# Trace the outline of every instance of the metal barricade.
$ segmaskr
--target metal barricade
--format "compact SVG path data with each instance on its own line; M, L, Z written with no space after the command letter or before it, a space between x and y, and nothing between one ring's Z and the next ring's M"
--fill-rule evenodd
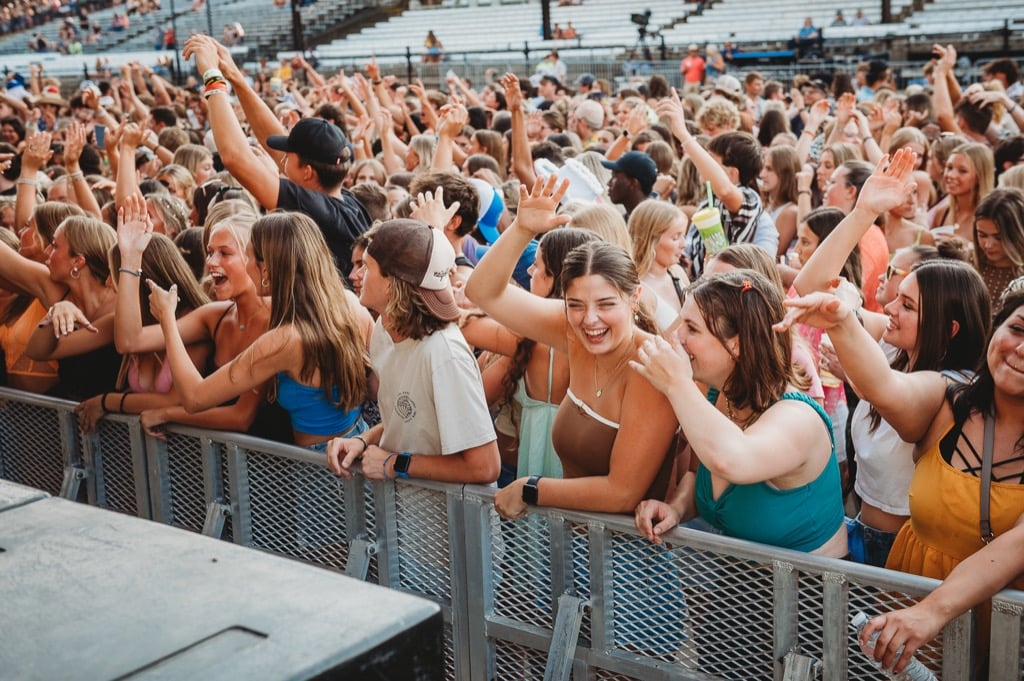
M76 417L73 410L77 403L0 387L0 477L73 500L79 499L87 492L84 483L88 476L82 456Z
M1005 590L993 598L989 658L990 669L989 674L990 681L1002 680L1007 681L1024 680L1024 610L1024 591Z
M137 417L110 414L98 422L96 432L88 433L78 431L82 442L87 470L91 473L88 486L89 503L96 506L148 519L152 518L145 446L142 428Z
M852 613L877 614L915 602L938 584L935 580L760 545L681 527L665 536L665 547L655 546L639 535L629 517L538 508L519 521L499 521L493 509L494 488L409 480L370 483L359 475L345 481L331 474L321 453L237 434L170 425L164 440L144 435L136 416L108 416L82 441L71 403L0 388L0 477L265 551L330 568L433 600L444 609L446 671L449 679L811 679L883 679L859 649L848 624ZM1024 592L1004 591L993 600L990 680L1022 680ZM947 625L942 635L916 654L946 681L971 678L975 613L968 612Z
M685 528L668 533L664 549L638 535L631 518L539 508L520 521L501 523L499 543L484 518L494 500L491 489L466 488L465 497L467 549L483 552L470 558L469 596L470 646L479 662L470 678L568 678L555 672L572 668L580 678L682 679L686 678L783 679L788 658L807 657L825 680L885 678L859 650L848 621L857 610L873 615L914 602L939 584L935 580L779 549ZM970 612L949 624L941 638L919 650L919 658L948 681L969 679ZM572 627L574 617L580 619L577 638L566 638L561 627Z

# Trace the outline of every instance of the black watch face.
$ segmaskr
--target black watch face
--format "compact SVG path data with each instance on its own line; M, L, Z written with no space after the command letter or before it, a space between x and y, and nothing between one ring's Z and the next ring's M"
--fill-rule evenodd
M394 471L403 473L407 472L412 457L406 454L402 454L397 457L396 462L394 467Z

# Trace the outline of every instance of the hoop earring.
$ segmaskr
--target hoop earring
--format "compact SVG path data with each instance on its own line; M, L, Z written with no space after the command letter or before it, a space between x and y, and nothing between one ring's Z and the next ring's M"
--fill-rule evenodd
M72 279L77 280L80 278L80 269L77 267L72 267L71 272L70 270L70 275Z
M265 289L270 287L269 286L269 280L265 277L261 279L261 287Z

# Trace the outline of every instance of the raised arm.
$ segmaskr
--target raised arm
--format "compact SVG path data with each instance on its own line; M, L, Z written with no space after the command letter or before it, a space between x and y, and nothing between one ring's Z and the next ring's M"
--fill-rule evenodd
M507 106L510 113L512 171L524 186L533 186L537 178L531 156L521 89L518 78L513 73L506 73L500 81L505 91Z
M118 246L121 257L121 269L116 273L118 284L114 320L114 341L118 352L122 354L158 351L165 349L165 337L158 324L143 327L140 303L140 291L141 277L134 273L142 271L142 256L152 237L153 225L140 194L127 197L124 205L118 209ZM213 309L221 309L230 303L207 305L192 311L177 320L180 335L185 339L184 343L193 343L211 339L211 334L204 316Z
M944 46L937 44L932 49L934 54L940 56L936 65L932 98L936 119L943 131L958 133L962 132L956 122L952 97L949 81L952 76L957 57L956 49L951 45Z
M38 197L37 179L39 170L47 164L52 155L51 147L52 135L47 132L39 132L28 138L22 157L20 175L16 185L15 226L19 229L27 225L34 212Z
M646 341L631 366L667 397L684 434L694 453L714 476L734 484L750 484L771 480L793 472L806 462L811 453L819 449L825 433L818 418L801 418L806 406L792 401L781 401L766 411L749 427L742 429L709 402L703 390L694 382L690 361L677 336L672 334L670 343L660 336Z
M214 407L232 398L259 387L278 373L301 362L301 346L298 334L290 325L273 329L262 335L240 355L205 379L195 366L181 337L175 318L177 303L177 288L174 284L167 292L150 280L146 280L151 291L150 303L154 316L158 319L167 342L167 360L170 364L175 386L186 411L193 413Z
M216 91L206 97L211 127L224 166L257 200L264 208L271 210L277 207L280 184L279 175L258 160L251 148L225 91ZM183 55L186 59L195 56L197 68L201 74L213 69L222 69L223 75L234 88L254 135L265 148L268 135L286 133L272 112L247 85L226 49L209 36L197 35L187 39ZM227 56L223 59L219 51L222 47ZM276 158L281 152L267 152Z
M468 120L468 114L466 108L460 104L450 104L442 108L440 121L437 131L438 137L436 150L432 160L431 171L451 172L454 161L454 139L465 127Z
M776 326L776 330L785 330L797 321L826 330L848 380L857 387L858 391L896 431L905 442L917 442L923 438L944 402L946 382L940 373L928 371L906 373L891 369L883 350L856 318L851 308L833 295L819 292L784 302L790 309L784 320Z
M131 122L122 126L119 149L119 160L117 174L117 187L115 193L116 204L118 208L123 207L129 197L142 197L138 182L135 158L136 151L143 138L143 132L139 125Z
M734 213L740 209L743 203L743 193L730 179L724 168L709 154L690 133L685 124L685 112L677 92L673 89L671 97L661 100L656 107L657 114L668 118L672 132L680 141L685 151L692 159L700 175L710 181L714 193L730 213Z
M87 132L85 126L74 120L65 133L65 145L64 158L70 184L69 188L76 204L88 213L97 218L102 219L101 209L96 198L84 176L79 164L80 158L87 141Z
M520 202L517 218L488 251L470 277L466 289L467 297L497 321L516 333L553 347L563 352L567 351L567 323L563 301L541 298L511 284L511 278L517 261L529 242L538 235L567 223L570 216L555 215L555 209L568 188L568 181L556 186L557 177L553 175L544 182L537 180L529 194L524 186L520 186Z
M838 277L846 260L878 216L887 211L902 205L908 194L915 191L915 186L910 180L917 154L907 149L901 149L894 154L890 163L886 164L888 157L883 157L861 189L855 207L814 251L810 258L800 270L794 282L797 292L801 294L829 290L833 279Z

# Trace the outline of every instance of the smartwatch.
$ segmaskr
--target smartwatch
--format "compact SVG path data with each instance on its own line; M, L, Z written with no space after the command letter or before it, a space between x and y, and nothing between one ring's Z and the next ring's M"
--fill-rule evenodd
M538 501L538 483L542 476L535 475L529 477L522 490L522 500L529 505L537 505Z
M404 452L397 455L393 468L396 478L405 479L409 479L408 471L411 461L411 454Z

